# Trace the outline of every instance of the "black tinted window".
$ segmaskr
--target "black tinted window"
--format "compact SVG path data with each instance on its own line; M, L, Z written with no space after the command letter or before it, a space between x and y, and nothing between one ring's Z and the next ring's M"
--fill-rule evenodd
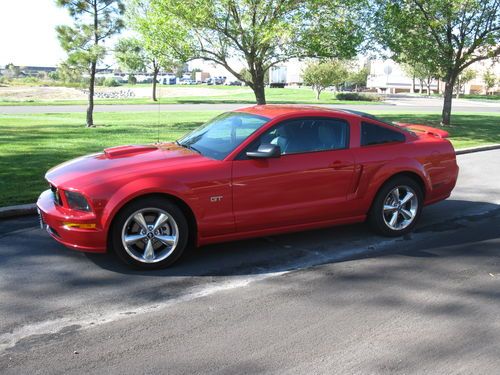
M285 121L274 127L265 133L252 145L248 151L255 151L260 145L269 144L275 144L279 146L282 154L289 154L330 150L343 149L348 147L349 139L349 126L346 121L338 119L316 118L308 118Z
M375 124L362 122L361 127L361 146L365 146L379 144L395 142L405 142L405 136L401 133L397 131L386 128Z

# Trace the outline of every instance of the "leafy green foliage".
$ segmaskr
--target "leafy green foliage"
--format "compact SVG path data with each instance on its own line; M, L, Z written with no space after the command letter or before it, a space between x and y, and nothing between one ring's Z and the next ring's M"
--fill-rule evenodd
M395 59L412 65L417 62L424 64L446 83L442 119L444 124L450 124L452 92L459 74L473 63L500 55L500 2L495 0L375 0L377 8L374 12L376 25L375 34L379 41L393 53Z
M497 84L497 80L500 85L500 78L497 79L496 75L492 69L488 69L483 75L483 80L485 84L486 88L486 94Z
M303 72L303 81L305 85L311 86L314 91L316 91L316 97L319 101L321 92L326 88L332 86L338 86L343 83L344 83L348 75L348 71L344 62L336 60L332 60L330 61L310 63Z
M128 72L138 72L143 71L146 67L148 60L146 53L140 40L136 38L121 38L117 43L114 48L115 58L118 63L120 68Z
M97 64L105 58L106 50L103 44L106 39L120 31L124 25L122 18L125 8L122 0L56 0L56 5L67 9L74 22L72 26L65 25L57 26L56 29L61 46L68 54L64 69L72 71L76 73L67 72L68 78L72 79L71 75L87 73L90 75L89 86L89 103L87 111L87 126L93 126L93 98L95 77Z
M187 44L184 50L188 59L200 58L220 64L236 77L252 88L259 104L265 103L264 82L265 74L272 66L295 57L316 56L339 57L353 57L362 38L359 18L355 17L353 4L359 4L361 0L342 1L338 0L271 0L265 1L243 0L151 0L153 12L159 29L177 28L184 31ZM240 67L243 63L246 74L241 74Z
M367 83L367 79L370 72L369 73L369 68L366 66L364 66L360 68L355 70L351 70L351 71L348 76L348 81L351 86L360 87L366 87Z
M458 98L461 92L463 91L465 84L476 78L477 74L477 72L471 68L467 68L461 72L456 82L456 97Z
M177 21L171 17L167 17L159 12L155 0L130 0L127 12L127 18L131 26L137 33L140 37L134 42L129 42L129 58L134 59L138 62L141 58L143 61L144 68L153 72L153 87L152 98L156 102L156 78L161 68L168 71L174 70L183 65L190 54L190 48L187 42L187 31L179 25ZM134 43L138 43L140 47L134 45Z
M116 87L121 86L121 83L116 80L115 78L109 77L107 78L105 78L103 82L103 86L110 87Z

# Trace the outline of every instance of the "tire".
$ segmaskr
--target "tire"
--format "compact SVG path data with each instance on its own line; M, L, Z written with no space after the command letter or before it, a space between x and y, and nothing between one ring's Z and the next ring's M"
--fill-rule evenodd
M111 247L121 261L132 268L141 269L155 269L166 268L179 259L188 243L189 229L187 219L179 207L169 200L161 197L147 197L132 202L123 208L116 216L111 229Z
M383 235L393 237L405 235L413 230L420 216L423 204L423 194L421 186L413 179L405 176L397 176L386 182L379 190L372 204L369 215L369 221L372 227L379 233ZM409 192L413 196L407 195Z

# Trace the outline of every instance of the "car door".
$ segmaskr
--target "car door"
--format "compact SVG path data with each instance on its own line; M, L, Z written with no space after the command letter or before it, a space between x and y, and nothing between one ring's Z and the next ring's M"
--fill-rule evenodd
M333 118L300 118L281 122L267 131L249 146L233 163L232 177L233 189L233 208L237 231L242 232L278 227L303 224L334 219L340 215L336 208L345 203L347 194L351 186L354 170L354 159L349 146L349 124L346 120ZM281 156L277 158L254 159L246 157L246 151L254 151L261 145L269 143L279 145L281 149Z

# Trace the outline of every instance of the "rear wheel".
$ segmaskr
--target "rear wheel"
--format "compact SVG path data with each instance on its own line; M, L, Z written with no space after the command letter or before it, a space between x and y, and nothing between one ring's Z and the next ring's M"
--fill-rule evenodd
M177 206L167 199L152 197L138 200L133 202L120 211L116 218L112 227L112 247L119 258L126 264L135 268L148 269L164 268L172 264L181 256L188 242L188 225L185 216Z
M423 196L422 189L416 181L408 177L402 176L392 179L382 186L374 200L369 216L371 226L380 233L387 236L398 236L403 235L411 231L415 226L421 213L423 202Z

